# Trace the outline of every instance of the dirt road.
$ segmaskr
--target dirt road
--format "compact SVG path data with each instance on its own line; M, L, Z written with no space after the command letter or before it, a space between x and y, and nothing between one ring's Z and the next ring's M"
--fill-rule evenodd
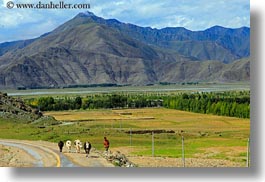
M12 140L4 140L0 139L0 166L5 167L115 167L105 159L101 157L100 153L93 149L87 159L85 153L75 153L74 151L70 153L66 152L65 148L61 154L56 143L40 141L34 141Z
M82 153L76 153L74 149L69 153L65 147L64 148L62 153L59 152L59 149L56 143L47 142L43 141L34 141L12 140L4 140L0 139L0 167L115 167L111 163L102 157L101 153L94 149L92 149L87 159L86 155L82 149ZM137 157L129 156L128 151L123 148L112 149L123 152L122 153L127 155L129 160L135 164L139 167L183 167L181 158L151 157ZM233 161L217 159L191 158L193 159L186 158L186 167L246 167L241 164L243 163Z

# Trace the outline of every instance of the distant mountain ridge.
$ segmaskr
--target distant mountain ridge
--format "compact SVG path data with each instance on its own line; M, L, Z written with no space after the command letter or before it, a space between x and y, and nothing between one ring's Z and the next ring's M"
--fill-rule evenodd
M153 29L149 27L140 27L136 25L119 22L118 20L114 19L105 20L105 19L96 16L92 13L81 13L74 18L79 22L86 23L92 21L103 24L116 29L135 39L148 44L161 47L175 51L180 54L185 56L194 57L200 60L217 60L225 63L229 63L235 60L250 56L250 28L246 27L239 28L235 29L226 28L219 26L215 26L205 30L206 31L191 31L186 29L182 27L171 28L169 27L161 29ZM196 43L204 41L204 45L198 48L200 49L196 51ZM221 55L216 55L218 50L221 54L225 53L226 57ZM203 51L207 52L204 54L197 53ZM191 44L195 44L195 47L188 46ZM187 52L185 52L180 48L185 48ZM213 48L206 47L208 45Z
M223 82L240 81L249 81L250 75L249 44L250 29L245 27L237 29L230 29L217 26L211 28L204 31L193 32L183 28L165 28L160 30L156 29L140 27L135 25L123 23L114 19L106 20L96 16L92 13L88 12L79 14L53 31L35 39L0 44L0 88L9 88L26 87L31 88L43 86L46 87L56 87L80 84L80 85L110 83L122 85L140 85L153 84L161 82L167 82L174 83L186 81L219 81Z

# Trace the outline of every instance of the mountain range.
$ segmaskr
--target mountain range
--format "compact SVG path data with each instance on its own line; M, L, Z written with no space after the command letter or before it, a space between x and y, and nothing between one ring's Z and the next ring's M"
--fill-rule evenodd
M60 87L76 85L104 84L108 83L120 85L139 85L156 84L162 82L172 83L187 82L225 82L250 81L250 28L245 27L233 29L217 26L201 31L191 31L181 27L171 28L155 29L148 27L142 27L112 19L107 20L96 16L90 12L81 13L52 31L34 39L9 42L0 44L0 88L19 88Z

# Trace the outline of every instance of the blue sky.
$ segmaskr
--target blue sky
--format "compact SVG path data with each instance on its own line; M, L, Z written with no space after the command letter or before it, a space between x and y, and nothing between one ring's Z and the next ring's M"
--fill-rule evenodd
M171 27L184 27L191 30L203 30L216 25L232 28L236 28L244 26L250 27L250 0L112 0L64 0L65 3L91 3L91 9L87 9L96 15L107 19L112 18L118 19L120 21L146 27L158 28ZM26 39L38 37L44 33L51 31L66 21L72 18L77 14L86 10L82 9L78 10L54 10L12 9L6 8L6 3L11 0L0 0L0 42ZM15 3L32 3L42 1L42 3L49 2L51 0L14 0ZM54 4L63 0L53 0Z

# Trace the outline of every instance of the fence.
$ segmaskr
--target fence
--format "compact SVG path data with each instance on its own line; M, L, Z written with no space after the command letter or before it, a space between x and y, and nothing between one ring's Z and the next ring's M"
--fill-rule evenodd
M110 141L110 150L114 151L118 150L130 158L147 157L152 160L166 159L170 161L177 161L173 166L182 167L250 167L250 154L249 139L239 139L226 137L220 132L206 133L208 132L197 132L178 130L180 131L173 131L169 129L160 130L147 128L149 129L136 128L121 121L114 121L103 125L94 121L90 123L91 126L87 130L79 123L81 130L76 127L78 134L74 131L64 131L68 136L72 134L80 139L86 138L91 141L93 146L98 149L103 149L102 144L103 136L107 136ZM233 147L237 148L238 145L241 148L239 152L233 149ZM234 155L231 151L235 152Z

